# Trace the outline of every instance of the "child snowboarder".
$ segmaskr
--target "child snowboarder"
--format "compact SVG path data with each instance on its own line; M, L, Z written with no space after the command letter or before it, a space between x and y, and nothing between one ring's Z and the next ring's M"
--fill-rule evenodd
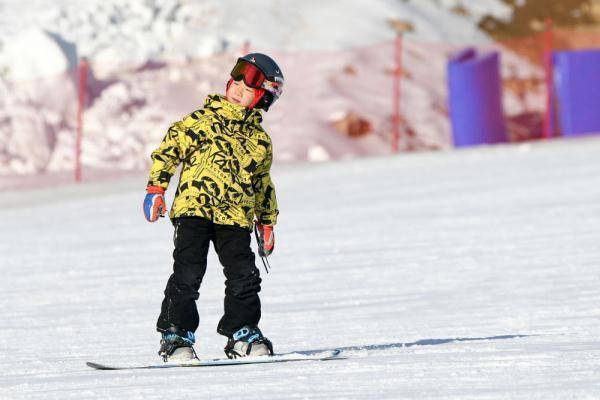
M162 336L159 353L164 361L196 358L193 346L199 319L195 301L199 298L199 289L206 269L209 244L212 240L226 278L224 312L216 331L229 339L224 350L229 358L274 354L272 345L257 326L261 316L259 293L261 280L250 245L254 216L259 236L259 254L270 255L274 248L274 236L273 229L278 213L275 190L269 173L272 161L272 148L271 139L261 126L262 116L260 110L266 111L281 96L284 79L280 69L271 57L258 53L252 53L238 59L226 87L226 95L208 95L203 109L196 110L171 126L159 147L151 155L153 162L143 206L146 219L153 223L166 212L164 193L178 165L182 164L181 175L169 216L174 226L174 267L166 287L157 326Z

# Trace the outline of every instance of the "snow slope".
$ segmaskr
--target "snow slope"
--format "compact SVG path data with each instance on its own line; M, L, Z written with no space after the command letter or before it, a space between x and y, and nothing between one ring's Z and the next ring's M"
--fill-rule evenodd
M347 361L160 371L95 371L85 367L85 361L155 361L159 336L153 331L163 289L171 267L171 228L167 220L148 225L140 214L145 176L136 176L105 184L88 184L35 191L5 192L0 199L0 272L0 348L0 399L161 399L167 398L347 399L596 399L600 397L600 279L598 242L600 238L600 139L583 139L314 164L277 164L274 173L281 210L275 254L271 257L272 273L264 277L262 297L264 308L261 326L279 351L342 347ZM200 298L201 321L197 350L205 357L220 356L225 340L214 332L222 310L223 278L212 251Z

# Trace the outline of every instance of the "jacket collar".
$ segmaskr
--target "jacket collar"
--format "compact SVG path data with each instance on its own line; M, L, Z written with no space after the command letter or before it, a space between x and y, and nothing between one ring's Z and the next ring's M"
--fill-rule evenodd
M205 108L212 111L225 119L240 121L247 123L261 124L262 120L262 115L260 111L256 109L249 110L245 107L234 104L226 100L224 96L217 94L211 94L213 95L208 95L205 101Z

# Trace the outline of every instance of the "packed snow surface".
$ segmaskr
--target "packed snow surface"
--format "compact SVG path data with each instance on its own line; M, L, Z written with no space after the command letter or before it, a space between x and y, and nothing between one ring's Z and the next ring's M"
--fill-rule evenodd
M86 184L34 191L5 192L0 199L0 271L0 296L1 399L162 399L166 398L251 399L529 399L600 398L600 251L600 139L592 138L311 164L276 164L273 174L281 209L275 253L271 257L272 273L263 276L261 327L279 351L341 348L347 359L337 361L144 371L95 371L85 366L86 361L121 363L157 362L158 334L153 330L164 287L171 270L172 228L166 219L151 225L142 218L141 205L145 176L137 176L106 184ZM201 320L196 348L202 357L221 357L225 339L214 332L222 311L223 275L212 250L199 301Z

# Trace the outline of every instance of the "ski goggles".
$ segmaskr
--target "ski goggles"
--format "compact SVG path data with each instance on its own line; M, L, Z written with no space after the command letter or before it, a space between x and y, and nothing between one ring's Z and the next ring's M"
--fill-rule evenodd
M265 74L256 66L244 60L240 60L233 68L230 74L232 78L236 81L243 79L244 83L248 86L252 88L258 89L262 88L266 78Z

